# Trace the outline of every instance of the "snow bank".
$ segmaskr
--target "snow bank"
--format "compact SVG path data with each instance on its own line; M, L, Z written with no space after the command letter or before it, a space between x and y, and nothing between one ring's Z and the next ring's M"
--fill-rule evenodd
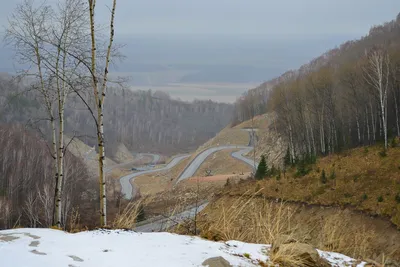
M107 266L111 267L140 266L172 266L176 267L201 266L204 261L209 258L222 256L234 266L257 266L257 260L265 261L269 259L265 253L270 249L270 245L249 244L236 241L229 241L224 243L207 241L196 237L184 236L167 233L140 233L115 230L111 231L101 230L71 234L60 231L48 229L16 229L0 231L0 267L52 267L56 266L77 267L94 267ZM318 252L335 266L349 266L354 260L340 254L320 251Z

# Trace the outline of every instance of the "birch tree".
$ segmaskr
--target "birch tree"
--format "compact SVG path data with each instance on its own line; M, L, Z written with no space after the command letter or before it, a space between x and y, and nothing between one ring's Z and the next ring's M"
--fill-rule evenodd
M91 58L90 71L92 80L93 92L97 114L97 134L99 153L98 164L99 162L99 176L100 198L100 226L107 226L107 207L106 182L104 169L105 157L105 152L104 121L104 107L108 80L109 66L114 38L114 22L116 6L116 0L112 0L112 5L110 21L110 28L108 45L105 59L104 70L102 74L98 71L96 36L95 14L96 8L96 0L88 0L89 6L90 25L91 47Z
M58 172L58 165L56 130L54 110L54 93L50 88L49 84L51 80L46 78L47 74L43 62L43 58L45 51L45 40L49 34L50 16L53 11L49 5L43 5L35 6L33 1L26 0L22 3L18 4L13 14L11 15L5 37L6 43L13 47L20 63L29 65L29 69L22 72L22 75L32 77L38 82L32 86L42 97L42 103L47 114L50 123L51 135L51 147L50 152L53 159L53 168L55 180L55 184L58 184L59 173ZM54 215L54 221L57 222L56 212Z
M25 0L22 4L18 5L15 12L9 21L6 37L7 41L14 46L18 57L23 63L29 63L34 66L23 74L36 77L39 85L34 88L42 95L45 108L50 122L52 146L51 153L54 161L55 183L53 218L53 224L58 227L62 227L62 188L64 181L64 156L65 152L64 139L64 112L68 94L71 92L71 85L72 81L79 79L77 69L79 65L74 58L70 56L71 51L74 51L81 47L81 43L85 38L85 16L87 12L83 0L63 0L58 3L56 11L44 4L36 6L34 1Z
M389 56L386 50L382 48L376 48L369 52L367 56L367 64L364 68L364 77L366 81L371 87L377 97L379 105L381 121L383 132L385 145L384 143L385 150L388 148L387 123L387 104L389 85L390 65Z

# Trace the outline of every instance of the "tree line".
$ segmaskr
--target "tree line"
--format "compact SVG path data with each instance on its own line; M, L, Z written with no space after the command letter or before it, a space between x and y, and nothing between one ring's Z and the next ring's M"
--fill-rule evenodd
M253 116L267 112L273 112L277 115L276 126L277 132L287 140L289 153L291 162L300 157L331 154L346 148L382 142L385 150L390 144L390 139L400 135L399 120L400 82L400 13L396 20L371 28L369 35L357 41L350 41L326 53L295 71L289 71L269 84L263 92L268 98L259 98L260 90L251 90L243 97L237 101L235 111L237 121L249 119Z

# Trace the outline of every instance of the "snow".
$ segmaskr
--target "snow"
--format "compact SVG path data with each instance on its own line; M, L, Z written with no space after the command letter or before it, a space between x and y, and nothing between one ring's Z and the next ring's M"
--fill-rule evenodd
M195 237L178 235L169 233L141 233L119 230L101 230L82 232L73 234L51 229L15 229L10 230L0 231L0 266L5 267L52 267L56 266L77 267L94 267L108 266L112 267L143 266L172 266L176 267L201 266L204 261L209 258L221 256L227 260L233 266L257 266L258 260L268 261L267 253L271 245L250 244L237 241L219 242L214 242ZM350 266L355 260L337 253L318 251L321 255L335 266Z

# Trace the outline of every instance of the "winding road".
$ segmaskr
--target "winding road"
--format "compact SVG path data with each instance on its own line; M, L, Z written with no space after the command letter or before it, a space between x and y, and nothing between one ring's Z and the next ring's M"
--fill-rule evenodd
M246 163L252 167L256 167L258 163L244 156L243 155L253 150L253 146L255 142L255 136L254 132L258 129L242 129L249 133L249 146L240 146L232 145L220 146L209 148L205 150L196 156L186 167L177 180L176 184L183 180L187 179L193 176L200 167L209 156L218 151L229 149L241 149L238 151L230 153L232 157L242 161ZM136 193L134 188L131 183L134 178L142 175L171 169L184 159L189 157L191 155L183 155L175 157L167 166L161 168L141 171L124 176L120 178L121 190L126 199L131 199ZM153 157L153 164L155 164L160 160L160 156L156 154L138 154L141 156L148 156Z
M230 145L232 146L223 146L213 147L206 150L202 152L193 159L185 169L179 177L176 183L178 183L183 180L187 179L193 176L200 167L201 165L206 159L208 157L214 153L222 150L231 149L241 149L240 151L234 152L230 155L235 158L243 161L251 166L254 166L253 161L243 156L244 153L250 152L253 148L254 147L240 146L234 146Z
M184 159L189 157L191 155L182 155L174 158L172 160L168 165L162 168L156 169L147 170L129 174L120 178L121 190L122 194L124 195L126 199L131 199L134 194L135 196L134 188L131 183L131 179L132 180L136 177L146 174L162 171L168 170L172 168L178 164L178 163Z

